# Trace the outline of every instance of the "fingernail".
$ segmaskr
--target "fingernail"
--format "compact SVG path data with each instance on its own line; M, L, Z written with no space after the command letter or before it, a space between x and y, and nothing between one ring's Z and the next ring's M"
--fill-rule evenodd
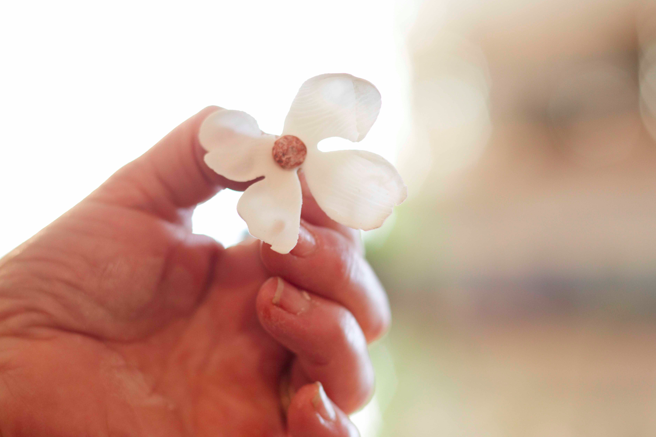
M305 257L311 254L315 250L316 246L316 241L312 233L305 228L305 226L301 225L299 231L299 237L296 246L292 249L291 253L296 256L301 257Z
M307 292L299 290L292 286L286 285L284 281L280 278L278 278L277 288L273 298L272 303L284 310L295 315L299 315L308 310L310 306L311 298Z
M318 385L318 390L312 401L314 407L317 412L324 420L328 421L332 421L336 419L336 414L334 409L324 390L322 385L320 382L316 382L317 387Z

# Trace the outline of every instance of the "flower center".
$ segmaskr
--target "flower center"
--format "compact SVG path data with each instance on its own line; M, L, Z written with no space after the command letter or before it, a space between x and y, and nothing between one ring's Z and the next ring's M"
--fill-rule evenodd
M298 137L291 135L284 135L275 141L272 151L273 158L282 168L287 170L295 168L301 165L305 160L307 153L307 149L305 145Z

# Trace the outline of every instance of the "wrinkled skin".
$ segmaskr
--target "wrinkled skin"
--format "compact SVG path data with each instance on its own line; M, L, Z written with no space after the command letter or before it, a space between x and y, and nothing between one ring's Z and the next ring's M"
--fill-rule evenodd
M213 108L209 108L184 123L141 158L126 166L86 199L0 261L0 433L3 437L134 436L340 436L357 435L345 414L361 406L371 394L372 381L365 343L382 335L389 322L389 311L381 288L361 257L358 238L323 215L309 197L304 208L305 224L320 246L307 260L317 266L309 283L304 258L274 253L253 239L227 250L208 237L191 234L190 219L193 207L225 186L245 188L221 179L203 166L196 136L198 125ZM271 303L279 282L271 277L284 276L285 293L302 286L312 297L312 319L288 314ZM323 382L336 414L326 420L317 404L320 393L316 380ZM286 414L282 405L280 386L290 379L292 399ZM312 289L313 279L338 282L329 287ZM331 290L356 290L348 294L331 296ZM326 349L320 340L337 346Z

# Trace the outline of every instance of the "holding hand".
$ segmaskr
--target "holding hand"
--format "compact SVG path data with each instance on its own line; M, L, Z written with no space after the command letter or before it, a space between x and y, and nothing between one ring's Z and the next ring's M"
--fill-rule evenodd
M178 127L147 153L119 171L90 196L0 261L0 433L3 437L126 436L247 436L336 437L358 435L346 416L364 404L373 390L373 373L365 345L384 333L391 320L385 294L364 258L357 233L328 219L304 189L303 221L299 243L291 253L284 256L253 240L225 250L211 238L191 233L192 208L225 187L243 190L248 184L236 184L219 177L205 166L197 139L199 125L215 108L207 108Z

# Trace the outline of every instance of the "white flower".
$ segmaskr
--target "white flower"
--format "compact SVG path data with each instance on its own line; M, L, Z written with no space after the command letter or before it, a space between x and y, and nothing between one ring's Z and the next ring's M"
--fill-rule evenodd
M248 225L249 231L253 236L271 245L273 250L284 254L292 250L298 238L302 200L301 187L297 172L302 167L310 190L322 210L335 221L356 229L368 230L380 227L395 207L405 200L407 189L394 167L380 156L369 152L348 150L322 153L316 146L321 140L332 137L340 137L356 142L363 139L377 118L381 104L380 93L371 83L347 74L327 74L311 78L303 84L293 102L280 137L263 133L254 118L244 112L231 110L220 110L209 115L200 128L199 137L200 143L208 152L205 157L206 164L219 174L233 181L245 182L264 176L262 180L251 185L243 194L238 203L238 212Z

